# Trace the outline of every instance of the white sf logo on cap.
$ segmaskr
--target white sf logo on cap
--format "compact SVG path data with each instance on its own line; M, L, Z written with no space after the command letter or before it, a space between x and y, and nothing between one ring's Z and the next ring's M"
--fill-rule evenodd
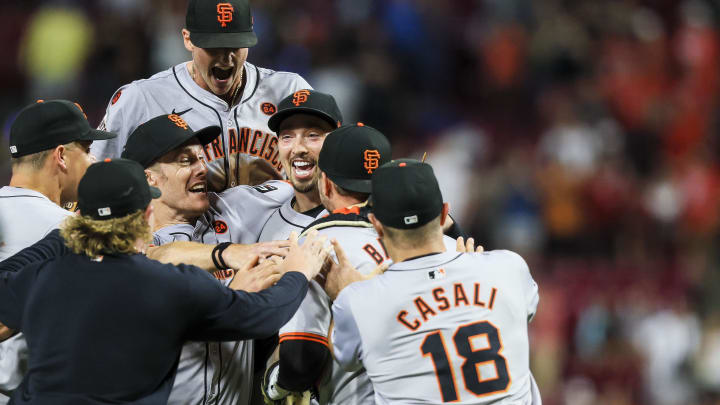
M418 222L418 219L417 215L414 215L410 216L404 217L404 223L407 225L414 224Z
M101 216L107 216L111 215L111 211L110 207L106 207L102 208L98 208L98 214Z

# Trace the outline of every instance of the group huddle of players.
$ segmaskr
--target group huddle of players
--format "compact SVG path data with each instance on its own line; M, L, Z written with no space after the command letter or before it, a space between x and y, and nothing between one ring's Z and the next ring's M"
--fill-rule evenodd
M148 182L163 192L154 204L153 245L147 256L166 254L164 246L184 246L172 251L178 261L196 264L211 257L217 280L227 285L240 276L234 269L235 258L251 255L266 257L281 254L293 232L302 236L313 229L343 248L335 259L363 273L367 279L350 285L339 294L315 279L298 311L273 340L229 342L187 342L182 351L169 404L248 404L260 397L268 404L295 403L346 404L405 403L541 403L530 369L527 326L538 304L538 290L522 257L507 251L476 253L472 245L446 235L458 236L429 164L410 160L392 160L390 143L381 131L360 123L346 124L332 95L316 91L298 74L269 70L247 62L248 48L256 44L248 0L190 0L183 40L193 59L119 88L111 98L99 129L117 134L116 138L92 142L91 151L98 159L124 157L139 161L146 170ZM167 150L154 150L154 138L173 126L197 132L194 140ZM391 264L388 270L376 276L378 267ZM252 396L260 387L262 396Z

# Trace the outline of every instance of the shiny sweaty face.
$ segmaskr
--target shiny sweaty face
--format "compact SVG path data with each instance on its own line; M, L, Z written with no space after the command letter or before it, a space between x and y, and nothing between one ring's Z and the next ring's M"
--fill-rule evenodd
M187 218L194 218L203 214L209 208L209 202L207 194L207 167L202 152L202 147L196 143L179 147L165 155L153 166L152 170L158 172L157 181L157 186L161 191L160 203L167 206L179 216Z
M193 62L195 73L200 75L207 87L206 89L219 96L226 95L230 90L234 89L236 84L241 80L242 69L248 54L248 48L196 48L193 49Z
M287 118L281 123L278 134L279 156L284 170L295 190L301 193L306 193L316 190L319 176L319 170L317 166L318 157L326 135L333 129L329 123L315 116L306 114L296 114Z

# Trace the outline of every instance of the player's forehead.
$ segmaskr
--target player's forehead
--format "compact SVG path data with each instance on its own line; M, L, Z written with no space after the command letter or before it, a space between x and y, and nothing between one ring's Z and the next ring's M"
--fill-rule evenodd
M297 113L299 114L294 114L285 119L280 123L279 132L309 129L317 129L323 132L330 132L333 128L328 122L315 115L303 113Z

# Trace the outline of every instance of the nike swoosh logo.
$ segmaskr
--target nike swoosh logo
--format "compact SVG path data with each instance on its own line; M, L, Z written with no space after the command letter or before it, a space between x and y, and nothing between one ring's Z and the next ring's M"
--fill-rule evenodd
M180 116L189 111L193 109L191 108L187 108L189 109L180 112L176 112L175 109L176 108L173 108L171 114L175 114Z

